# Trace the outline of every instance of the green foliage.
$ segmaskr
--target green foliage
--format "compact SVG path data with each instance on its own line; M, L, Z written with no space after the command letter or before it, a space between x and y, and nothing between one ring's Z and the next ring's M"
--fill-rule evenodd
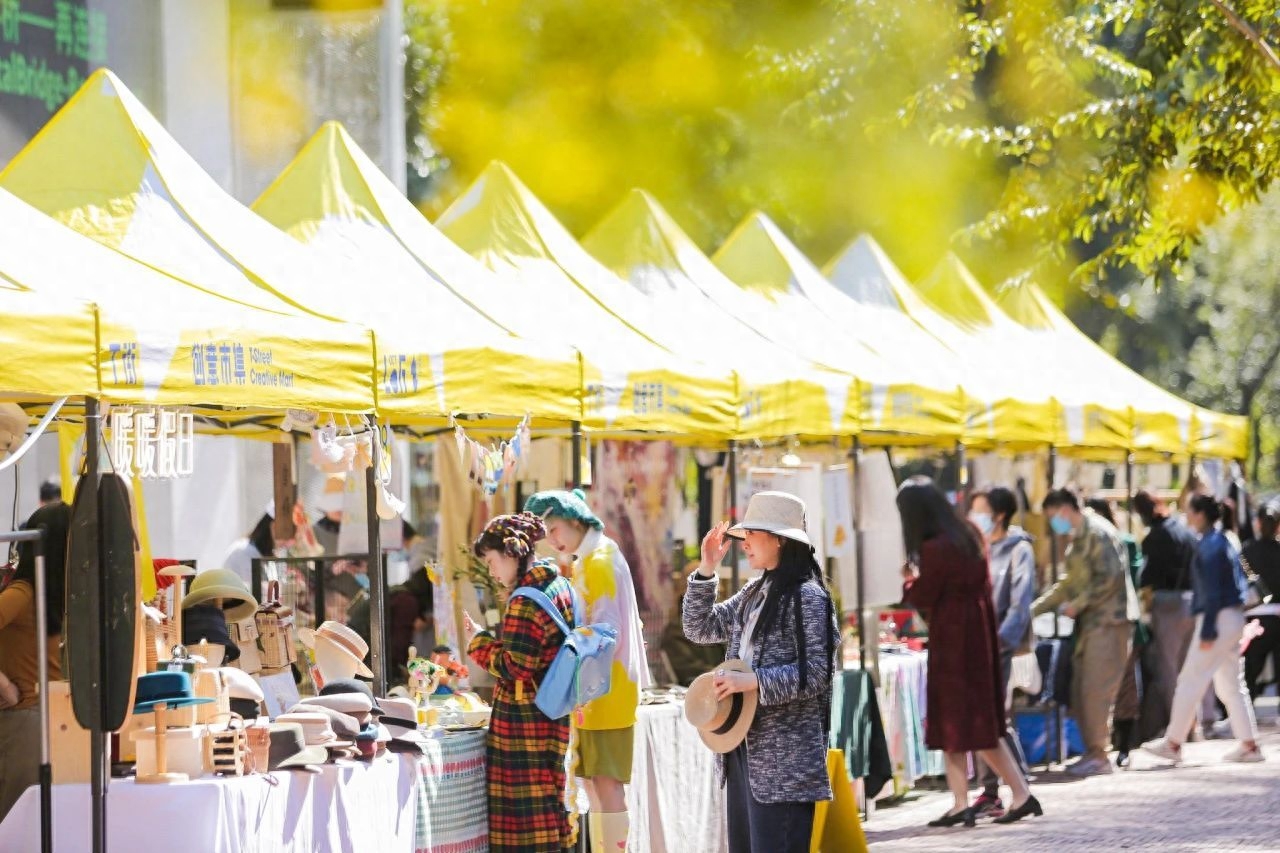
M406 153L408 162L408 195L411 200L418 201L428 193L434 176L444 165L444 158L431 139L436 127L436 94L447 65L450 38L445 17L438 5L430 0L404 0L405 74Z
M1280 326L1276 319L1280 314L1280 190L1273 190L1258 204L1227 215L1206 230L1176 283L1158 289L1142 283L1131 284L1116 300L1120 311L1100 306L1080 317L1085 328L1092 328L1117 355L1156 382L1210 408L1249 415L1253 429L1255 466L1270 458L1270 466L1255 468L1255 478L1274 484L1280 477L1280 435L1275 426L1280 413Z

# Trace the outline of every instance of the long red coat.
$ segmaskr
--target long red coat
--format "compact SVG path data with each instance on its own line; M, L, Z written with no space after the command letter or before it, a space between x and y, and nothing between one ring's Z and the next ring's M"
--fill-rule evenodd
M921 546L919 576L905 592L905 602L919 610L927 621L929 632L927 677L926 743L928 747L954 753L996 748L1005 728L1005 722L996 627L988 567L986 557L968 557L945 535L928 540Z

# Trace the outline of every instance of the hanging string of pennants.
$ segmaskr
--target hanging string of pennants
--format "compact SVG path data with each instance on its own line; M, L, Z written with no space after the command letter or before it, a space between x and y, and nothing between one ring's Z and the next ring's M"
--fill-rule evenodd
M455 438L464 470L468 471L470 482L487 496L495 495L503 484L509 486L517 479L517 474L530 447L531 439L530 417L526 415L515 429L511 439L486 447L468 436L460 424L455 424Z

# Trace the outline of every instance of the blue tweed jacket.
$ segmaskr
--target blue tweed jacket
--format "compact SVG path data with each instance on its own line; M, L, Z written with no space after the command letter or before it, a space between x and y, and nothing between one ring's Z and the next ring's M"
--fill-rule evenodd
M787 606L754 653L753 669L759 683L758 710L747 735L747 753L751 792L760 803L809 802L833 798L827 771L827 737L834 666L839 657L839 631L826 592L812 580L801 587L800 602L804 628L803 637L797 637L795 613ZM700 580L694 574L689 581L682 612L683 631L691 641L699 644L727 643L727 659L738 659L742 635L742 606L762 580L756 578L724 603L716 603L717 580ZM806 687L800 690L798 651L800 642L806 643ZM834 633L836 648L832 659L827 659L828 624ZM717 768L723 785L723 758L717 755Z

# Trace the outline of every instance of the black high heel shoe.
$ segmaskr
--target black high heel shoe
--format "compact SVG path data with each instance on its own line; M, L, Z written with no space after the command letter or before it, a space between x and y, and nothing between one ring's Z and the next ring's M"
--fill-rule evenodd
M953 827L962 823L966 828L972 828L976 826L976 818L972 808L967 808L959 812L952 814L948 813L937 819L928 823L928 827L941 828L948 828Z
M1043 816L1043 811L1041 805L1034 796L1030 796L1020 807L1010 809L1003 817L995 819L993 823L1002 824L1011 824L1017 822L1026 817L1033 816Z

